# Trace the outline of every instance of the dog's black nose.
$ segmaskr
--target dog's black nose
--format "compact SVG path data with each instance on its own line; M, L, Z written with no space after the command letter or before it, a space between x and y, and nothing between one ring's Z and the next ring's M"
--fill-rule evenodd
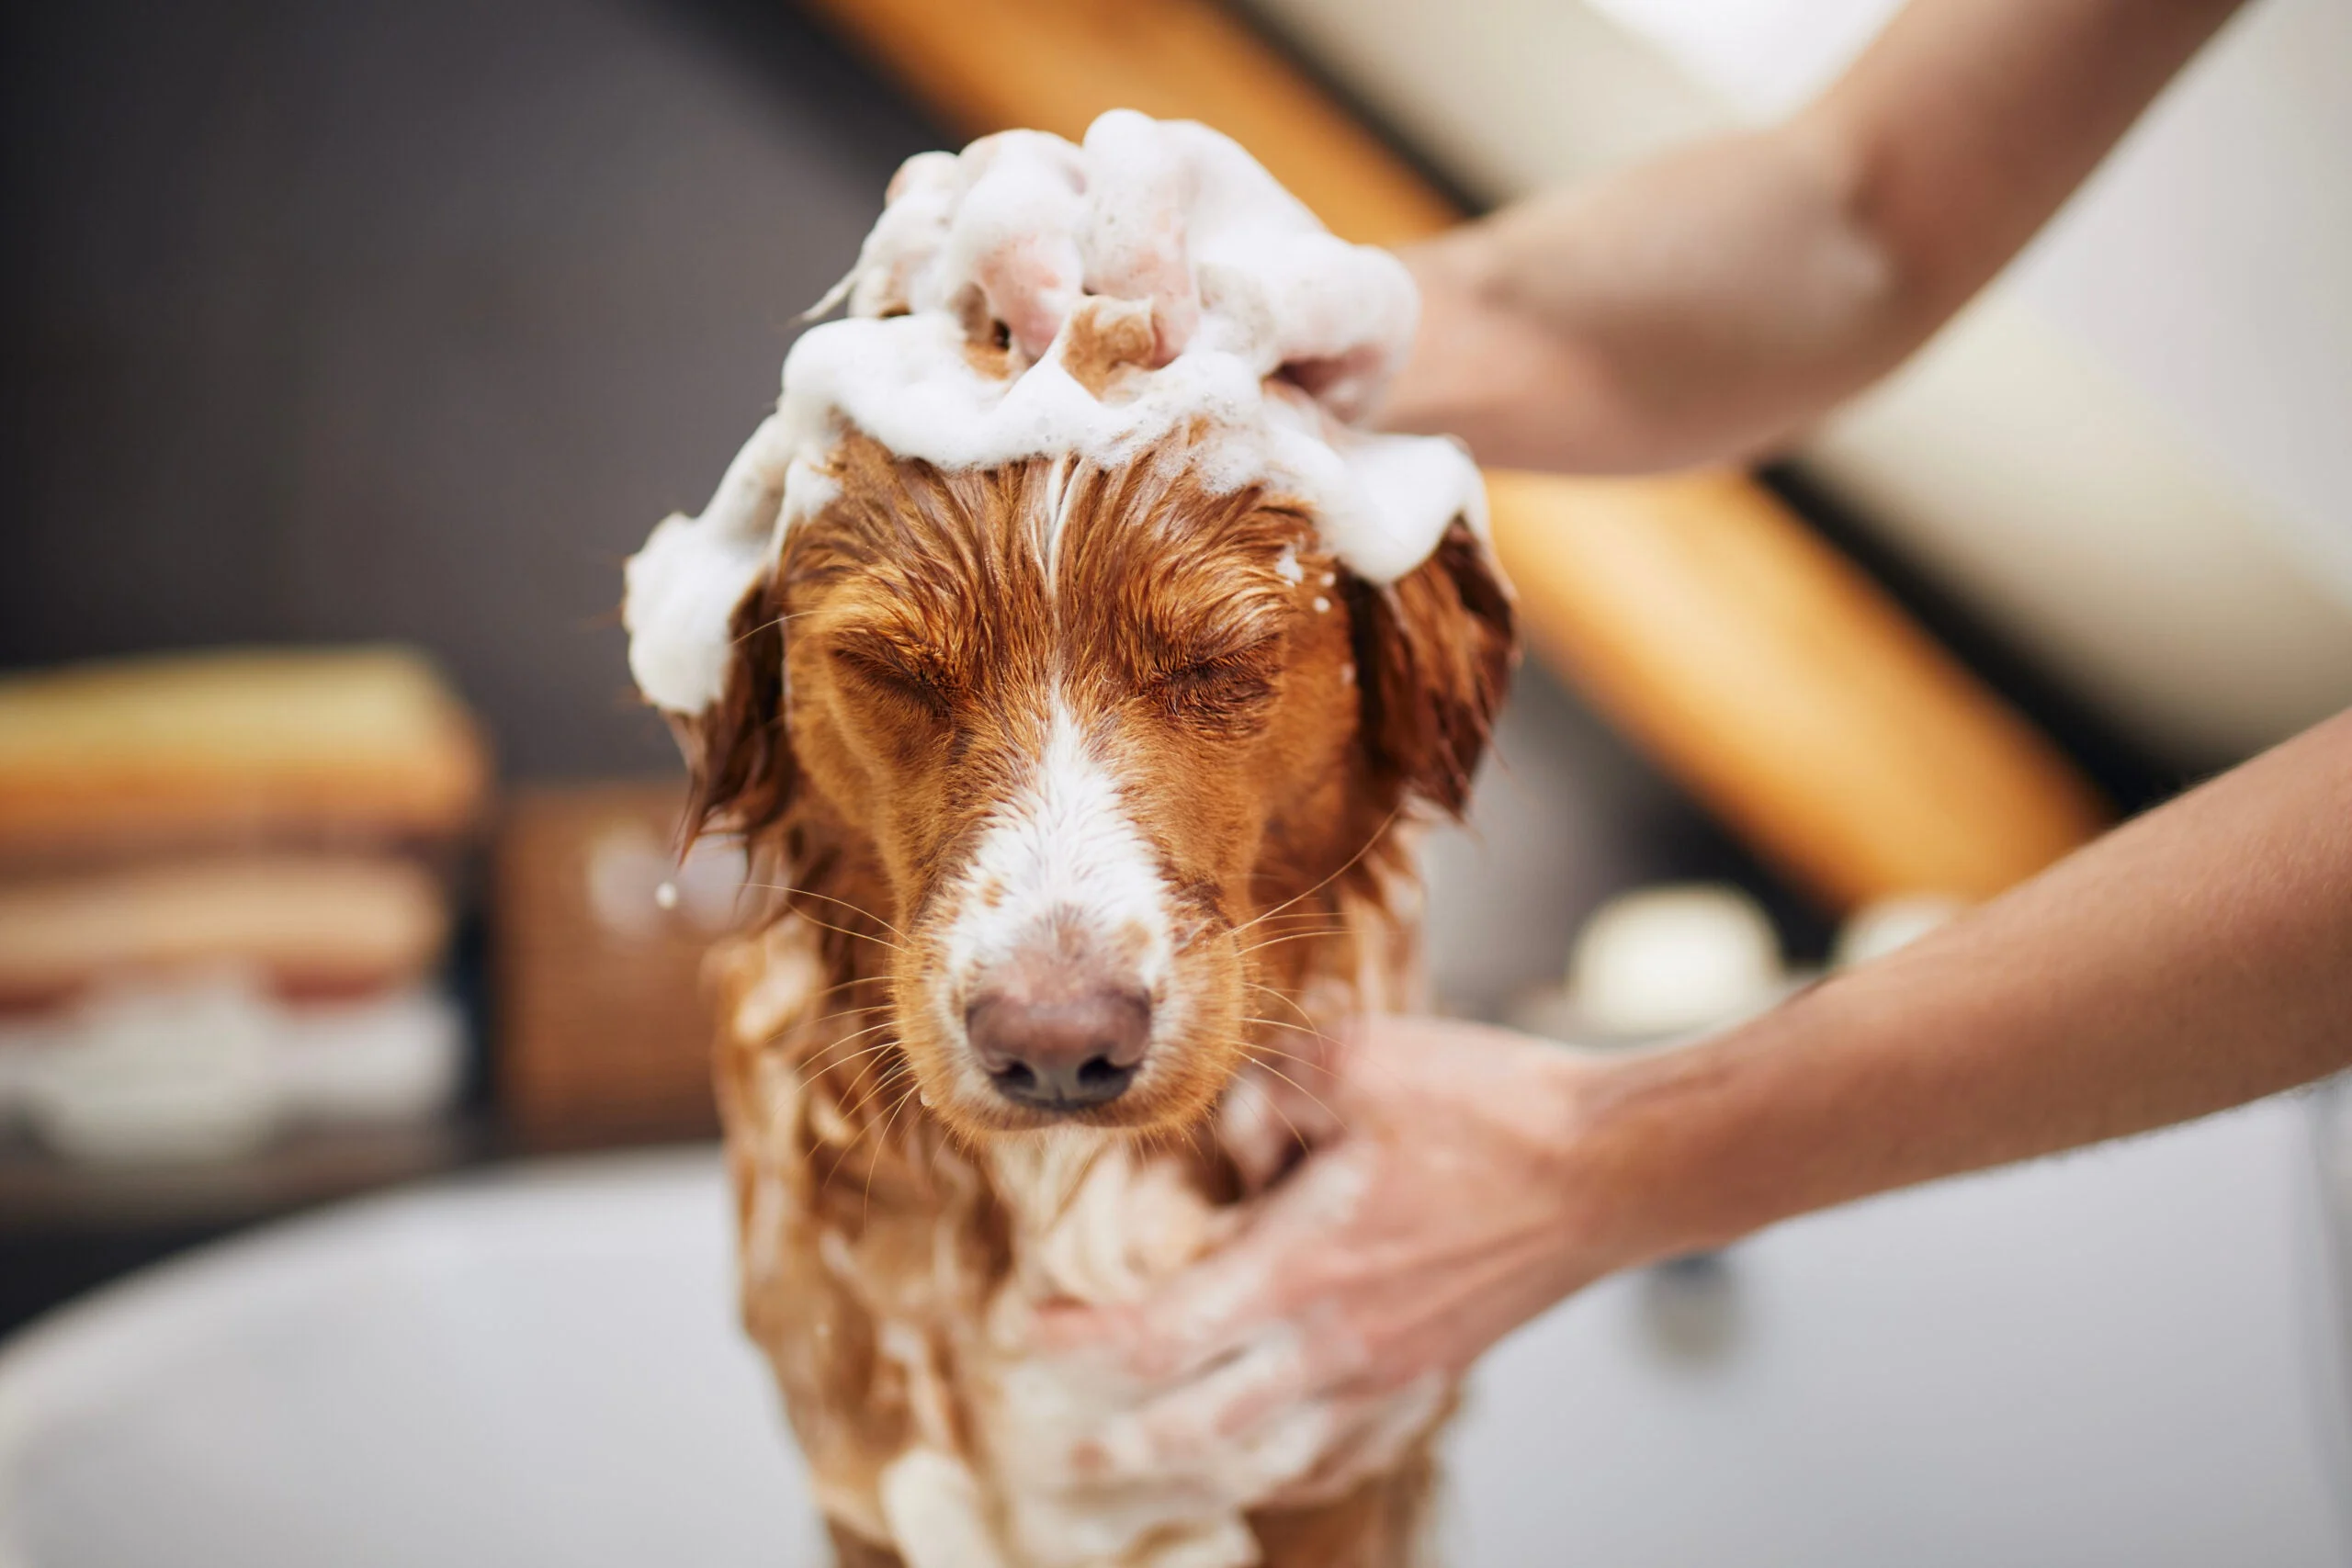
M1099 989L1065 997L1024 999L1002 993L984 995L967 1011L967 1034L976 1055L999 1091L1013 1102L1036 1110L1072 1110L1103 1105L1125 1092L1146 1052L1150 1024L1149 1004L1144 997L1125 990Z

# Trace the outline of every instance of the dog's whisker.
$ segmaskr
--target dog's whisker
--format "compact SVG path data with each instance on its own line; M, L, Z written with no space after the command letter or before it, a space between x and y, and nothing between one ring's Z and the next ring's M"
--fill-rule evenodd
M1253 1055L1251 1059L1255 1065L1271 1073L1314 1102L1344 1134L1350 1130L1347 1121L1337 1112L1324 1100L1271 1063ZM1300 1142L1308 1142L1302 1137Z
M1288 1030L1307 1034L1318 1040L1329 1041L1330 1037L1320 1030L1310 1026L1306 1027L1282 1021L1247 1015L1241 1021Z
M1312 1100L1345 1129L1346 1123L1329 1106L1299 1083L1261 1057L1251 1055L1253 1060ZM1264 1042L1255 1043L1254 1049L1269 1050L1311 1072L1326 1070L1326 1065L1313 1062ZM1298 1029L1296 1025L1286 1025L1272 1020L1253 1018L1247 1021L1282 1028ZM1317 1032L1317 1038L1326 1038L1317 1032L1299 1031L1303 1032ZM1253 1045L1245 1044L1245 1052L1253 1051Z
M895 1019L886 1018L878 1021L843 1034L829 1037L821 1043L814 1047L803 1060L814 1064L822 1064L829 1054L858 1039L892 1027Z
M1298 1016L1305 1027L1303 1032L1309 1032L1328 1046L1331 1042L1329 1034L1310 1013L1294 998L1276 989L1255 982L1247 982L1252 989L1270 995L1291 1008ZM1296 1029L1298 1025L1281 1024L1277 1026ZM1329 1064L1305 1064L1311 1066L1323 1066ZM1285 1055L1293 1055L1285 1051L1281 1053ZM1269 1044L1268 1048L1279 1049Z
M845 1056L821 1055L811 1058L807 1066L817 1072L831 1072L874 1052L896 1045L898 1042L891 1038ZM829 1054L859 1038L890 1028L894 1021L888 1020L831 1043L825 1049Z
M1329 1073L1330 1069L1329 1062L1307 1058L1267 1041L1257 1041L1244 1048L1250 1051L1268 1052L1284 1060L1295 1063L1309 1073Z
M786 1026L779 1032L804 1032L812 1031L835 1021L888 1010L892 1006L888 1001L837 1010L816 1019Z
M895 1008L887 1002L840 1010L828 1015L823 1019L812 1021L810 1027L838 1020L853 1018L876 1012L895 1012Z
M1335 936L1348 934L1360 928L1337 910L1317 909L1280 917L1272 921L1250 928L1250 936L1261 936L1310 930L1319 930Z
M779 627L795 619L816 613L813 609L782 615L751 627L734 639L733 644L738 647L763 632Z
M1274 946L1294 942L1326 939L1350 934L1346 930L1333 931L1312 931L1294 932L1274 936L1242 948L1238 952L1238 956L1246 957Z
M827 1065L817 1077L830 1077L855 1068L849 1076L848 1087L854 1090L869 1088L869 1077L877 1066L887 1069L896 1064L885 1055L899 1046L896 1039L886 1039L838 1061Z
M860 1072L857 1081L865 1086L854 1103L839 1111L842 1120L851 1125L854 1134L835 1156L832 1169L837 1170L849 1156L864 1146L872 1129L871 1121L860 1119L866 1109L905 1068L903 1063L894 1060L885 1064L884 1068L870 1084L865 1084L865 1075Z
M900 1042L893 1037L876 1042L846 1056L826 1063L826 1070L830 1072L846 1068L856 1063L880 1056L883 1053L899 1048Z
M909 1101L916 1098L916 1089L910 1084L892 1108L876 1140L876 1156L889 1154L888 1136L890 1129ZM879 1157L869 1160L861 1209L861 1230L869 1223L873 1179L880 1161Z
M1334 912L1320 912L1312 918L1324 923L1318 925L1308 921L1293 922L1287 919L1273 928L1274 933L1293 936L1310 931L1333 937L1355 934L1359 927ZM1238 927L1234 933L1237 937L1245 933Z
M1278 988L1257 981L1245 979L1245 984L1250 988L1263 993L1273 998L1296 1012L1302 1021L1310 1026L1315 1026L1316 1021L1298 1000L1288 993Z
M1279 917L1269 922L1251 922L1248 927L1236 927L1231 934L1238 937L1269 925L1275 931L1318 925L1330 934L1348 934L1358 928L1345 914L1336 909L1317 909Z
M1403 809L1402 802L1392 807L1364 843L1338 868L1307 889L1236 930L1245 930L1273 914L1286 908L1327 886L1353 868L1385 835Z
M867 941L894 952L906 951L899 942L845 927L818 919L803 911L794 910L794 917L821 929L856 939Z
M808 995L810 1000L858 987L881 983L874 976L854 976Z
M1330 1072L1332 1064L1326 1060L1311 1060L1267 1041L1259 1041L1247 1047L1270 1051L1311 1071ZM1348 1071L1363 1071L1375 1068L1387 1075L1390 1083L1404 1088L1409 1081L1391 1064L1360 1055L1351 1059ZM1330 1037L1327 1034L1322 1036L1328 1043Z
M747 881L741 886L747 888L783 893L788 896L818 898L848 910L884 928L904 941L907 934L874 912L850 901L808 888L775 883Z
M1269 1093L1265 1100L1266 1105L1281 1117L1291 1133L1294 1143L1302 1148L1310 1146L1310 1142L1278 1100ZM1243 1044L1243 1056L1253 1066L1262 1067L1271 1072L1277 1071L1272 1066L1256 1055L1249 1043Z
M854 1103L842 1111L842 1119L863 1128L865 1123L859 1122L859 1117L872 1103L898 1077L909 1070L902 1062L891 1062L887 1068Z
M1051 1205L1052 1212L1057 1220L1066 1217L1069 1208L1102 1155L1103 1149L1099 1147L1088 1154L1085 1160Z
M882 1010L888 1007L889 1003L877 1003L865 1006L841 1010L809 1020L792 1020L779 1025L760 1039L758 1045L763 1049L786 1043L797 1036L806 1035L834 1021Z
M1302 1148L1309 1147L1311 1143L1277 1098L1268 1094L1264 1102L1282 1119L1289 1132L1295 1145ZM1270 1064L1252 1058L1253 1065L1271 1072L1279 1072Z
M827 1182L852 1156L865 1149L872 1129L869 1122L854 1118L846 1111L841 1111L842 1119L850 1125L851 1132L847 1141L840 1145L827 1176ZM886 1066L880 1080L865 1088L859 1100L860 1108L874 1098L888 1077L889 1068ZM860 1083L865 1081L861 1074Z
M820 1192L829 1189L831 1180L852 1153L858 1151L865 1143L872 1125L856 1121L857 1114L897 1077L908 1071L901 1063L894 1063L859 1100L854 1109L841 1112L842 1120L854 1125L854 1136L837 1153L820 1186ZM869 1173L872 1168L869 1156Z

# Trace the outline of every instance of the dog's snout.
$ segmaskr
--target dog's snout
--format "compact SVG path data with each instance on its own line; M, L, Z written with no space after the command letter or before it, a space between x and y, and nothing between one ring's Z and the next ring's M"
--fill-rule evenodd
M1015 1103L1039 1110L1074 1110L1106 1104L1125 1091L1144 1056L1149 1035L1150 1006L1142 995L1114 987L1086 987L1066 994L1023 996L1009 991L989 992L974 1002L967 1015L967 1037L978 1058L1000 1093Z

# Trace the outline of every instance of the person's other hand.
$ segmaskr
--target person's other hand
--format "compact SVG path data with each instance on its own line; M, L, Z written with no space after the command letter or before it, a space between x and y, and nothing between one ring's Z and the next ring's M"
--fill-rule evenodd
M1639 446L1626 434L1622 379L1613 374L1602 344L1577 330L1575 320L1551 321L1519 299L1505 261L1506 221L1490 218L1399 251L1418 286L1420 306L1411 349L1375 411L1376 423L1395 431L1453 435L1466 442L1482 463L1608 471L1626 466L1620 449Z
M1134 1307L1047 1309L1039 1321L1046 1348L1110 1354L1156 1393L1098 1436L1075 1461L1081 1470L1157 1476L1209 1469L1226 1450L1311 1444L1315 1451L1282 1467L1298 1477L1274 1502L1332 1495L1393 1460L1434 1418L1452 1379L1509 1330L1629 1258L1613 1232L1608 1191L1577 1174L1579 1123L1604 1065L1500 1030L1421 1018L1363 1021L1333 1043L1320 1070L1295 1064L1302 1096L1337 1133L1260 1201L1232 1241Z
M1536 196L1399 252L1419 284L1422 308L1412 348L1376 415L1390 429L1458 435L1483 463L1601 474L1657 471L1765 455L1912 347L1890 263L1849 209L1838 161L1812 131L1778 128L1707 140L1624 170Z

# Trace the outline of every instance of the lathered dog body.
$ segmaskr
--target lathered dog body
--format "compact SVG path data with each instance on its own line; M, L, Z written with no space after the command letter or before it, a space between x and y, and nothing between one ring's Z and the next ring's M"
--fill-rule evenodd
M724 1001L718 1075L741 1221L744 1316L774 1368L843 1559L933 1568L1390 1564L1412 1561L1446 1388L1396 1391L1368 1448L1325 1454L1317 1410L1284 1414L1207 1461L1172 1468L1120 1439L1137 1393L1114 1365L1035 1348L1030 1314L1053 1300L1132 1300L1216 1241L1237 1201L1295 1158L1319 1035L1351 1013L1412 1004L1416 894L1405 838L1421 815L1460 810L1513 653L1511 617L1460 457L1349 428L1411 330L1355 307L1396 297L1393 262L1332 242L1222 138L1111 116L1085 144L990 139L955 159L910 165L854 279L852 320L811 332L786 367L786 398L700 518L666 522L630 569L631 658L649 695L676 716L697 781L697 823L742 834L754 857L750 930L715 957Z

